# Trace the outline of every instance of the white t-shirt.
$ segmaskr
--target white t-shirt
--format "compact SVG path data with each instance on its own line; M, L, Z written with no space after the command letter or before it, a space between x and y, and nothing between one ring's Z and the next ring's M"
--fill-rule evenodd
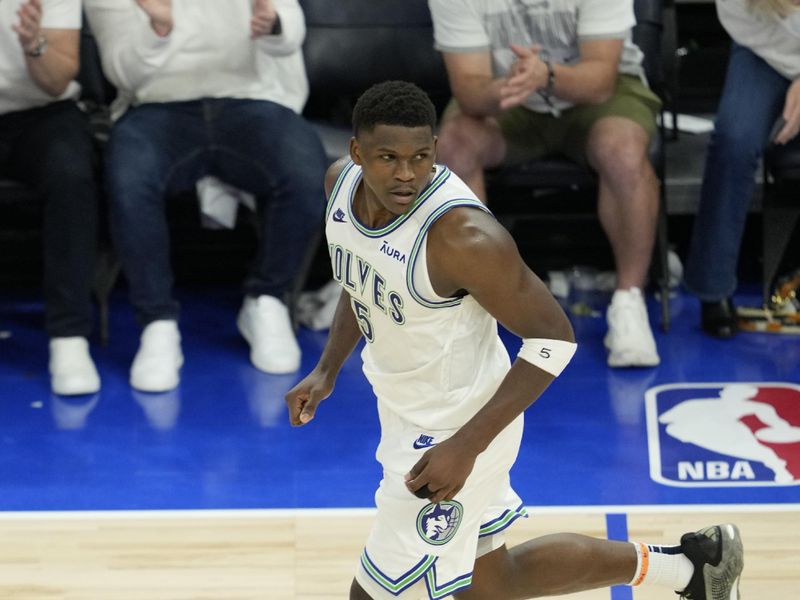
M516 44L529 47L535 44L541 45L541 56L559 64L576 64L580 59L579 43L594 39L624 39L624 47L619 68L619 72L642 76L642 52L631 42L631 28L636 24L632 0L429 0L434 27L435 44L437 49L444 52L474 52L491 50L494 77L505 76L516 58L509 46ZM549 112L549 107L538 94L532 94L524 105L530 109L539 112ZM559 109L569 108L573 104L560 98L553 98L553 105Z
M79 85L73 81L59 98L55 98L39 88L30 76L27 69L24 52L15 33L11 26L19 24L19 18L16 14L23 0L0 0L0 114L38 107L62 99L77 98L80 91ZM43 13L41 27L45 29L81 29L81 0L42 0Z
M749 48L782 75L791 80L800 78L800 9L792 11L786 18L774 17L765 13L751 11L748 0L717 0L716 5L719 19L731 38L741 45Z
M106 76L118 88L118 96L112 108L112 116L117 119L129 106L145 103L193 100L206 97L269 100L301 112L309 90L301 50L305 32L304 16L297 0L272 0L281 22L281 34L250 39L250 21L252 14L252 0L173 0L173 30L166 38L159 37L153 31L146 15L133 0L84 0L84 8L92 30L97 40Z

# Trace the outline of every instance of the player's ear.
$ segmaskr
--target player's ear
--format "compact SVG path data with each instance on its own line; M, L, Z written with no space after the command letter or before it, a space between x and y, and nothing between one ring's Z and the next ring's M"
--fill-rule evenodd
M436 162L437 152L438 137L435 135L433 137L433 152L432 152L434 163Z
M350 137L349 150L351 159L355 164L360 166L362 165L362 161L360 153L360 147L358 141L355 137Z

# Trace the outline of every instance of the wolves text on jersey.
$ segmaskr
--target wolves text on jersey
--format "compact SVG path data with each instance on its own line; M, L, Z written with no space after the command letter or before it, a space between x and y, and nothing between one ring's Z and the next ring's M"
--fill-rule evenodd
M402 325L405 321L405 316L403 312L404 301L401 295L393 290L386 290L386 279L365 259L338 245L330 244L329 249L334 279L346 288L363 299L368 300L383 313L388 315L395 324Z

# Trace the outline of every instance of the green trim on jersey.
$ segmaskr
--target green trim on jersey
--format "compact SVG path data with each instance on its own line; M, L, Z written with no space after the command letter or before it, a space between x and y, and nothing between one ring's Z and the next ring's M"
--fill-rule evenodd
M381 237L393 231L402 225L419 207L423 203L446 181L450 174L449 168L442 166L441 170L428 185L407 211L380 229L371 229L362 224L355 216L352 205L356 188L362 177L362 173L358 175L350 192L350 196L348 200L348 204L353 225L359 232L368 237L373 238Z

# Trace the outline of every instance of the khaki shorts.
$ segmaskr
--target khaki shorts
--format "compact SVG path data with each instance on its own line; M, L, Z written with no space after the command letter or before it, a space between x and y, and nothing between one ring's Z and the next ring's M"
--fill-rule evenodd
M652 139L657 129L656 119L661 107L661 101L637 76L620 74L617 79L612 97L602 104L579 105L565 110L557 117L549 113L538 113L523 107L516 107L501 114L497 119L507 144L507 152L503 164L512 165L553 155L563 155L582 165L587 165L585 149L590 130L597 121L605 117L623 117L638 123ZM444 119L459 108L452 99L445 112Z

